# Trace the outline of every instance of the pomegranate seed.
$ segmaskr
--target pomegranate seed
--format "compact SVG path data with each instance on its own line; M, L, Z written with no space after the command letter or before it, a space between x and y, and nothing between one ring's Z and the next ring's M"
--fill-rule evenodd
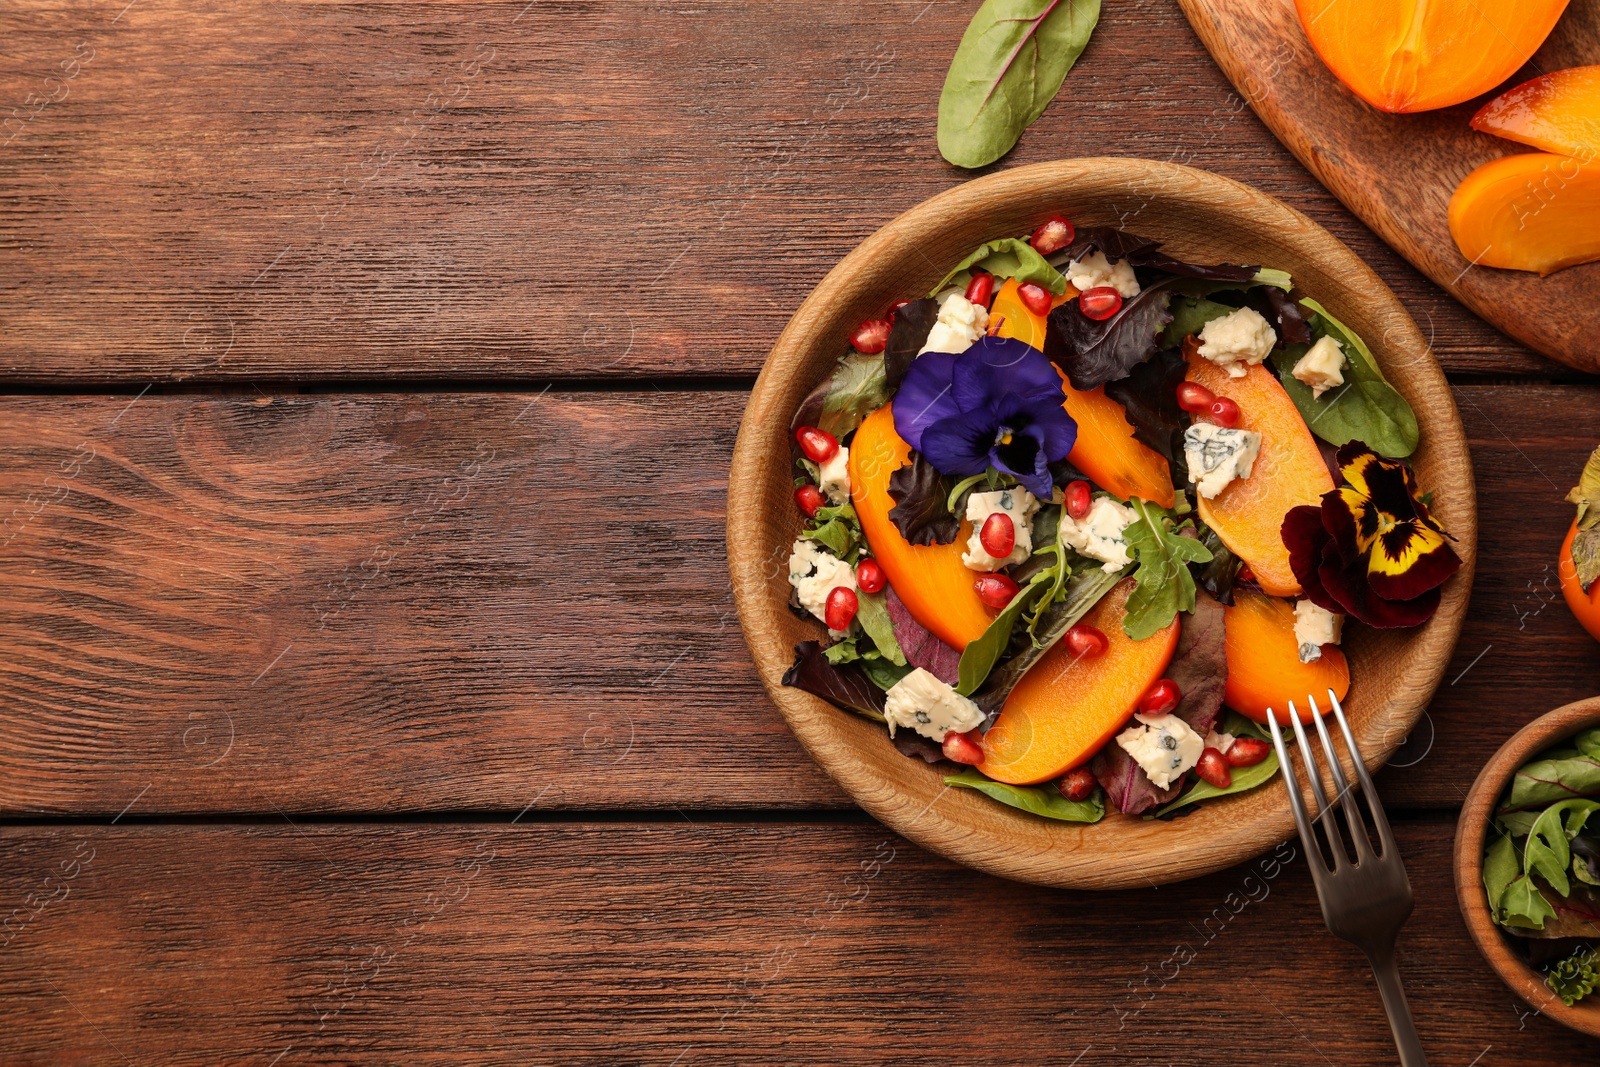
M1228 764L1237 767L1253 766L1263 761L1271 751L1269 743L1261 739L1245 737L1237 737L1228 749L1225 757Z
M960 764L975 765L981 763L983 758L982 751L975 738L977 729L964 734L951 731L945 735L942 745L944 757Z
M1067 485L1064 490L1065 506L1070 517L1076 520L1080 520L1088 514L1092 504L1091 488L1087 481L1075 480Z
M1094 659L1105 653L1109 646L1109 640L1101 630L1089 624L1079 623L1069 628L1063 638L1066 647L1075 659Z
M876 593L882 590L887 582L886 574L881 566L876 560L869 557L863 559L858 563L856 571L856 579L859 587L863 592Z
M884 351L892 328L891 322L882 318L864 321L850 336L850 342L855 349L864 354L876 354Z
M1123 298L1117 290L1109 286L1092 287L1080 295L1078 301L1082 314L1095 321L1104 321L1114 316L1122 308Z
M837 441L831 434L811 426L802 426L796 432L796 438L803 454L808 458L818 463L825 463L837 454L839 446Z
M857 614L859 603L858 597L855 591L846 586L837 586L829 592L825 605L825 621L830 629L838 631L847 630Z
M1077 801L1087 800L1098 786L1098 782L1090 769L1086 766L1081 766L1069 772L1058 781L1058 790L1066 800Z
M1052 295L1041 286L1031 283L1026 283L1019 286L1017 296L1027 309L1037 315L1045 315L1049 312L1052 302Z
M1057 215L1048 219L1033 232L1029 242L1036 251L1043 255L1048 255L1068 245L1074 240L1075 230L1072 224L1062 216Z
M996 609L1004 609L1019 592L1019 585L1012 579L1002 574L988 574L974 581L974 588L982 602L989 607Z
M1197 775L1206 782L1218 788L1228 788L1231 784L1231 775L1228 762L1221 752L1214 748L1206 748L1202 753L1194 769Z
M972 277L966 289L965 296L971 303L988 307L992 301L995 287L995 281L994 276L985 272L976 272Z
M817 487L809 483L798 488L794 494L796 502L802 512L809 518L815 517L819 509L826 505L826 501L823 495Z
M892 305L887 314L887 318L891 325L896 321L898 312L903 308L910 304L911 300L901 300Z
M1170 679L1163 678L1150 687L1139 701L1139 713L1152 716L1164 715L1174 710L1180 702L1181 694L1176 684Z
M1219 397L1211 404L1207 414L1212 421L1225 428L1232 428L1237 426L1240 420L1241 412L1236 402L1226 397Z
M1009 557L1015 545L1015 526L1010 516L1003 512L994 512L986 519L980 531L980 543L990 556L997 559Z
M1237 581L1247 583L1255 581L1253 572L1247 564L1242 564L1239 569L1236 576Z
M1208 388L1195 382L1186 381L1179 384L1176 391L1178 405L1182 410L1193 413L1207 412L1217 398Z

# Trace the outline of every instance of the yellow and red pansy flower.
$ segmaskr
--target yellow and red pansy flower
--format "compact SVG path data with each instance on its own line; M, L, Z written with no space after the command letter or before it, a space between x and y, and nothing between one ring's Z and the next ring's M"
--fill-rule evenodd
M1427 620L1439 606L1441 584L1461 567L1461 560L1450 545L1451 538L1434 518L1418 492L1413 473L1404 462L1383 458L1358 440L1340 447L1337 458L1344 485L1322 496L1320 507L1303 506L1292 509L1283 521L1282 538L1290 553L1290 566L1308 598L1328 611L1348 614L1372 626L1384 628L1415 626Z

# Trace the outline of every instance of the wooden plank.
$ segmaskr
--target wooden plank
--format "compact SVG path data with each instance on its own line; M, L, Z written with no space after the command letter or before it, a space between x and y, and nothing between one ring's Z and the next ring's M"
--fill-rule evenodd
M753 374L790 314L830 266L867 234L913 204L966 177L938 159L933 122L944 71L972 5L944 0L718 0L689 9L615 2L585 5L408 2L384 6L381 20L364 4L217 5L200 0L144 0L91 7L39 0L0 12L0 101L15 101L0 154L0 375L15 381L88 384L271 379L502 379ZM1225 82L1170 0L1110 8L1063 96L1024 138L1005 166L1074 155L1133 154L1209 168L1282 197L1330 227L1391 280L1452 370L1543 375L1560 371L1466 314L1353 220L1277 143Z
M11 398L0 430L0 812L114 815L136 799L135 812L518 810L538 797L540 808L813 807L847 803L794 742L758 684L733 613L723 555L725 474L744 394L711 391L495 395ZM1472 441L1481 507L1480 569L1467 627L1430 719L1437 739L1400 757L1417 765L1383 774L1394 804L1455 806L1486 756L1526 720L1600 689L1600 659L1554 589L1554 557L1571 512L1562 499L1600 433L1600 390L1575 386L1461 386L1455 393Z
M656 825L213 826L38 827L0 829L0 898L13 919L0 949L0 1056L17 1063L361 1063L963 1063L1312 1065L1393 1062L1393 1046L1367 966L1356 950L1327 934L1297 845L1199 881L1108 896L1044 890L984 877L942 861L875 826L675 824ZM1424 1043L1435 1064L1510 1063L1531 1067L1589 1062L1593 1046L1524 1007L1482 962L1460 923L1449 873L1450 822L1398 827L1419 905L1401 938L1401 967Z

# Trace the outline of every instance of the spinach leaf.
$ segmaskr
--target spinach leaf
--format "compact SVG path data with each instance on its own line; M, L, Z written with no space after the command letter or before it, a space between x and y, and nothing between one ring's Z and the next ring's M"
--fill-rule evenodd
M853 664L837 666L829 662L817 641L805 641L796 645L796 661L782 677L782 685L798 688L876 721L883 722L884 692L873 684L861 668Z
M1381 455L1401 459L1414 453L1420 437L1416 417L1408 402L1385 380L1372 354L1362 339L1333 317L1315 301L1308 298L1300 302L1314 312L1313 329L1342 343L1345 384L1315 398L1311 388L1292 376L1293 365L1306 353L1306 345L1287 345L1274 352L1272 359L1283 385L1313 432L1323 440L1338 447L1353 440L1363 441Z
M1019 591L979 637L969 642L960 659L957 692L969 696L981 686L1008 646L1016 622L1024 610L1046 590L1054 576L1042 571L1028 586Z
M1186 376L1187 363L1177 349L1166 349L1134 367L1128 377L1106 383L1105 395L1121 404L1137 440L1167 459L1170 471L1183 455L1182 440L1191 418L1178 406L1176 389Z
M1277 753L1273 751L1260 763L1248 767L1232 768L1230 784L1225 788L1220 788L1202 780L1197 780L1194 785L1174 801L1155 812L1152 818L1159 818L1198 802L1247 791L1265 783L1276 775L1279 765Z
M1125 301L1118 313L1103 321L1090 320L1073 300L1053 309L1047 317L1043 353L1067 375L1074 388L1087 391L1125 376L1156 352L1158 338L1173 316L1169 308L1171 289L1180 279L1170 278L1143 288L1139 294Z
M1514 776L1501 814L1543 807L1550 803L1574 798L1600 795L1600 759L1581 755L1567 758L1536 760L1519 768Z
M1069 801L1053 786L1035 787L1017 786L1001 783L988 778L973 768L945 778L946 785L977 790L1004 804L1044 817L1069 822L1096 823L1104 817L1105 807L1102 795L1098 792L1086 801Z
M1099 16L1100 0L986 0L972 19L951 62L939 101L937 139L941 155L953 165L969 168L983 167L1004 155L1057 94L1066 75L1088 43Z
M1128 569L1107 573L1097 565L1072 575L1065 583L1065 595L1046 609L1030 641L990 672L988 679L970 696L990 720L998 713L1012 689L1026 672L1126 574Z
M1484 885L1491 913L1497 921L1501 921L1500 901L1506 889L1521 873L1521 866L1513 838L1509 835L1502 835L1486 851L1483 870Z
M1178 348L1187 336L1198 335L1208 322L1232 313L1236 308L1201 297L1176 297L1169 306L1174 316L1163 332L1160 343L1163 348Z
M1236 737L1253 737L1258 739L1270 741L1271 737L1266 729L1259 724L1229 709L1227 709L1223 718L1222 731Z
M889 393L897 391L911 363L924 345L937 319L939 308L938 301L928 298L912 301L895 312L890 334L882 355L886 388Z
M906 666L906 659L896 639L883 593L868 593L858 590L858 608L856 619L886 661L896 666Z
M863 658L859 664L860 668L872 684L878 688L886 691L890 689L914 669L910 664L895 665L880 657L878 658ZM907 734L911 731L900 731Z
M812 390L799 406L791 424L791 445L793 445L793 431L804 425L817 426L841 440L854 431L866 416L890 400L890 391L885 375L883 356L851 352L841 358L828 378Z
M918 452L912 452L910 462L891 473L887 493L896 503L889 513L890 520L905 539L913 545L939 545L953 543L960 532L961 518L952 513L948 506L949 487L938 471Z
M1021 284L1030 283L1037 284L1057 296L1064 295L1067 287L1066 278L1026 241L1015 238L1002 238L987 242L965 258L931 291L934 296L953 285L964 289L976 269L995 276L997 285L1012 276Z
M1201 542L1174 532L1165 509L1136 497L1129 503L1141 517L1123 532L1129 549L1138 562L1137 586L1128 599L1123 625L1125 633L1134 640L1144 640L1168 626L1180 611L1193 611L1197 586L1187 564L1209 562L1213 555Z

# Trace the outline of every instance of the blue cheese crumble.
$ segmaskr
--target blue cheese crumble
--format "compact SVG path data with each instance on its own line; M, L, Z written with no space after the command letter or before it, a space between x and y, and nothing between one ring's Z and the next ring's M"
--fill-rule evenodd
M843 504L850 496L850 482L848 470L849 449L841 444L832 457L820 465L818 487L833 505Z
M1239 378L1247 374L1247 366L1260 364L1271 352L1276 343L1276 335L1264 317L1251 308L1245 307L1207 322L1199 335L1200 344L1198 354L1226 370L1230 377Z
M794 542L788 564L789 580L801 605L819 620L826 623L826 604L829 593L835 588L846 587L854 591L857 587L853 567L832 554L815 541L801 538ZM829 630L834 637L843 636L842 632Z
M1040 506L1038 499L1025 489L1015 488L988 492L975 492L968 496L965 517L973 526L962 561L969 569L990 572L1025 561L1032 553L1031 523ZM1015 541L1012 551L1006 557L994 557L987 552L981 541L981 531L986 520L994 513L1004 513L1012 519Z
M1302 663L1311 663L1321 659L1323 645L1338 644L1341 639L1344 616L1330 612L1306 598L1296 602L1294 632L1298 648L1298 657Z
M1213 499L1236 479L1245 479L1250 476L1260 448L1261 435L1253 431L1222 427L1206 422L1195 422L1184 433L1184 452L1190 480L1204 499Z
M884 713L891 738L897 727L907 727L926 737L942 742L948 732L966 733L978 727L984 716L975 703L926 670L919 667L908 674L887 691Z
M934 352L957 354L964 352L986 334L989 323L989 315L987 309L966 299L964 293L952 292L943 297L937 319L919 353Z
M1132 508L1109 497L1101 496L1094 500L1088 513L1081 519L1074 519L1064 511L1059 530L1059 538L1082 556L1102 561L1102 569L1108 573L1117 571L1132 562L1125 539L1125 529L1139 518Z
M1180 776L1196 765L1204 747L1204 739L1177 715L1167 714L1160 716L1135 715L1135 724L1116 736L1116 742L1143 770L1157 788L1166 790Z
M1342 370L1345 360L1341 343L1331 336L1324 336L1311 346L1292 368L1292 376L1312 389L1314 398L1318 398L1329 389L1344 384Z
M1081 292L1098 287L1112 287L1126 300L1139 294L1141 290L1132 267L1125 259L1110 263L1104 253L1096 251L1081 260L1070 260L1063 272L1074 288Z

